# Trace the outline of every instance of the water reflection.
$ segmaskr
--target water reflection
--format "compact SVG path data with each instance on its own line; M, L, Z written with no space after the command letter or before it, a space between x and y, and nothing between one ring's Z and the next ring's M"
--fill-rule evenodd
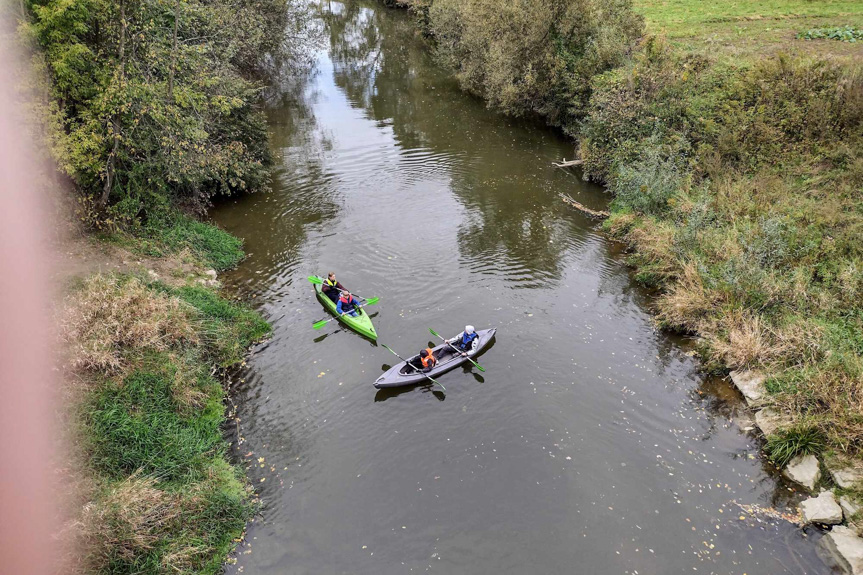
M540 144L534 123L503 120L507 129L500 134L500 118L484 109L481 103L465 97L451 80L430 62L428 52L414 37L415 33L410 19L393 19L358 2L349 2L325 16L336 84L343 89L352 105L363 109L368 116L391 129L401 151L393 168L414 178L442 173L448 178L453 195L469 211L457 234L463 263L469 271L503 270L517 287L536 287L559 275L564 253L573 240L568 231L551 224L558 210L547 202L538 202L529 188L536 188L540 195L556 183L572 185L566 172L553 173L550 182L548 166L556 154L537 158L535 163L513 162L512 158L522 154L537 155L537 150L548 149L546 141ZM592 195L593 202L603 202L601 189L583 185L583 195ZM561 140L559 151L565 155L570 146Z

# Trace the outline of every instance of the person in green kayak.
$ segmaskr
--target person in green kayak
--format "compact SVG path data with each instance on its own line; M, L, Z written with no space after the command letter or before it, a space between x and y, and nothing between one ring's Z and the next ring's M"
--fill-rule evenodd
M476 351L479 341L479 339L474 327L471 325L466 325L464 331L454 338L447 340L448 343L455 347L462 356L466 356Z
M361 308L359 301L348 291L344 290L338 300L336 310L339 315L346 314L356 318L359 314L358 313Z
M322 292L334 303L337 303L339 297L342 292L347 291L345 287L337 281L336 277L334 272L329 272L327 277L324 281L321 288Z

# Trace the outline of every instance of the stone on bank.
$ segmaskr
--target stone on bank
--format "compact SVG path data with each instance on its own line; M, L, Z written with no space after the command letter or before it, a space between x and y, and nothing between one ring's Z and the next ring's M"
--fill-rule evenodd
M832 491L823 491L816 497L812 497L801 503L800 507L802 519L804 524L815 523L826 525L836 525L842 522L843 518L843 513Z
M810 490L814 488L821 476L818 459L813 455L806 455L804 456L798 456L791 460L791 461L783 472L785 476Z
M748 405L760 400L763 396L765 392L764 383L764 376L756 372L750 371L731 371L730 376L734 384L744 396Z
M839 526L834 528L822 538L821 543L828 552L830 556L837 565L847 573L854 575L863 575L863 541L856 534L853 529L847 527Z
M852 468L845 468L841 469L830 469L830 473L838 486L842 488L852 488L856 482L863 480L863 471Z
M839 504L843 511L846 520L850 522L850 518L858 513L861 509L861 507L847 495L842 495L839 499Z
M765 408L755 413L755 423L761 430L766 437L774 433L779 429L790 424L790 418L786 417L774 410L770 408Z

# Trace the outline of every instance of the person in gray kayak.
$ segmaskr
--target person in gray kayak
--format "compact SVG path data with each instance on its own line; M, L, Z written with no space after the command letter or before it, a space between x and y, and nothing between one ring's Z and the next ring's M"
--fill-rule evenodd
M345 287L337 281L336 277L334 272L329 272L321 287L321 291L334 303L337 303L339 297L342 292L347 291Z
M426 348L421 351L419 357L421 367L417 370L423 372L428 372L432 370L437 364L437 358L434 354L434 351L430 348Z
M456 337L447 340L447 342L457 349L463 357L475 352L479 341L475 328L471 325L466 325L464 331Z
M344 290L338 300L336 310L339 315L346 314L354 317L358 317L358 312L361 308L359 300L353 296L349 291Z

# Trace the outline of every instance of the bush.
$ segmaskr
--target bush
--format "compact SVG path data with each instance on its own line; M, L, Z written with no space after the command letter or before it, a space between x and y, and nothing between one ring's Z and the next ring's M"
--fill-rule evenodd
M680 192L685 183L673 158L663 157L658 148L651 145L652 139L647 143L641 156L637 161L619 168L609 189L614 194L614 201L617 207L642 214L659 216L669 211L671 199Z
M863 252L859 239L863 225L860 191L863 164L856 150L863 149L863 68L854 63L778 56L735 64L714 64L702 57L676 52L660 39L647 37L627 65L594 78L589 114L579 138L586 176L609 183L613 214L605 228L635 248L628 261L637 267L635 279L662 291L655 302L661 324L700 336L699 346L711 369L744 368L765 371L772 401L807 424L806 430L772 439L777 459L825 444L842 453L859 455L863 449L863 350L859 334L863 328Z
M797 35L797 39L804 39L808 40L819 39L828 39L837 40L845 42L854 43L859 40L863 40L863 29L856 28L852 26L848 25L843 27L837 27L810 29Z
M633 41L642 33L642 18L633 12L630 0L599 2L592 0L531 0L515 3L490 0L434 0L426 11L425 6L420 6L421 14L427 13L428 29L436 44L437 52L442 61L455 70L462 87L486 100L492 108L514 115L539 114L551 124L574 132L578 120L584 115L590 92L591 77L620 64Z

